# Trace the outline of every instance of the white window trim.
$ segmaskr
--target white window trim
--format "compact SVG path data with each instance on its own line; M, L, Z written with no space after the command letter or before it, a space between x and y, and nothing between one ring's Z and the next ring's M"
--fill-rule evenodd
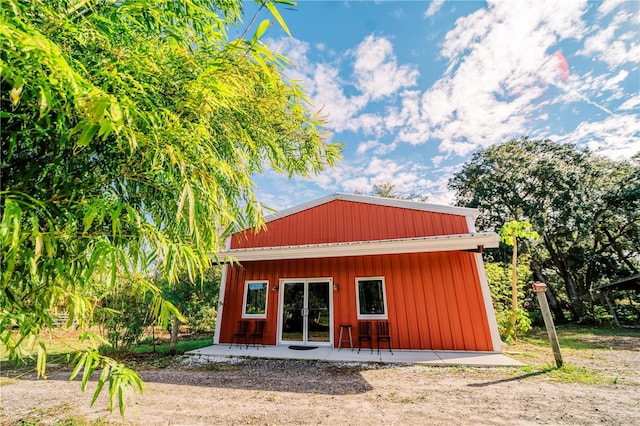
M267 317L268 302L269 294L269 280L248 280L250 281L245 281L244 286L242 310L242 318L251 319L255 318L266 319ZM250 284L262 284L266 284L265 309L265 314L246 314L246 308L248 289Z
M386 292L386 285L384 276L379 276L375 277L356 277L355 280L356 304L357 318L359 320L367 320L388 319L388 310ZM360 314L359 288L359 281L368 281L370 280L380 280L382 283L383 303L384 309L384 314Z

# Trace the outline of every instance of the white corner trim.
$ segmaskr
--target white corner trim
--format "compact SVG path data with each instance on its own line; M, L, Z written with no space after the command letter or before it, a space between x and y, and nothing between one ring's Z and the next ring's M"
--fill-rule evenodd
M224 299L226 290L226 284L227 278L228 264L224 264L222 268L220 289L218 302L217 307L217 317L214 335L213 345L219 344L221 323L222 323L222 319L224 303Z
M491 248L498 247L499 237L495 232L464 234L383 240L314 244L291 246L265 247L249 248L228 250L220 253L219 257L226 260L243 261L272 260L337 257L375 255L464 250L471 250L476 249L480 246Z
M461 207L426 203L422 202L363 195L355 194L335 193L274 213L265 217L264 221L266 223L330 202L336 200L341 200L400 208L448 214L471 217L474 221L479 214L479 210L470 208Z
M490 334L493 346L493 351L497 353L501 352L503 343L500 338L497 322L491 296L487 277L481 253L477 253L475 256L477 270L481 288Z
M475 220L476 217L468 216L466 216L466 219L468 231L470 233L476 233Z

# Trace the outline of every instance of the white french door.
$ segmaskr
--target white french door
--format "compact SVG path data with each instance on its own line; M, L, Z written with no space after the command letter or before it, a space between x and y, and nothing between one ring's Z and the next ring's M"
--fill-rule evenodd
M332 297L332 280L328 278L321 279L284 279L280 281L280 314L279 335L281 344L318 345L330 345L333 328Z

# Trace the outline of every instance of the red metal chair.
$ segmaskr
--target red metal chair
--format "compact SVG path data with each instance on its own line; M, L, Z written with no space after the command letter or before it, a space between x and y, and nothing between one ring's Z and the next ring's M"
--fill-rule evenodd
M391 338L389 330L389 323L386 321L381 321L376 323L377 329L377 334L376 338L377 342L378 353L380 353L380 343L386 341L388 344L388 348L393 356L393 353L391 347Z
M234 342L240 346L241 339L244 339L244 343L248 349L248 336L249 320L239 320L238 323L238 328L236 332L232 336L230 347L231 348Z
M362 346L362 341L368 341L371 349L371 353L373 353L373 348L371 330L371 323L366 321L358 321L358 343L359 347L358 352L359 353Z
M260 343L264 348L263 338L266 321L264 320L259 320L254 322L253 330L249 336L249 340L253 342L254 346L258 347L257 346L258 339Z

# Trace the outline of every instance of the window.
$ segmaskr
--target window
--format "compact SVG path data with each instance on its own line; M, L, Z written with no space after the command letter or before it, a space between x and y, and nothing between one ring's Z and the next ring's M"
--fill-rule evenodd
M356 288L357 310L358 319L387 319L387 312L384 277L372 277L370 278L356 278Z
M268 281L246 281L245 285L243 303L243 318L266 318L266 314L268 291Z

